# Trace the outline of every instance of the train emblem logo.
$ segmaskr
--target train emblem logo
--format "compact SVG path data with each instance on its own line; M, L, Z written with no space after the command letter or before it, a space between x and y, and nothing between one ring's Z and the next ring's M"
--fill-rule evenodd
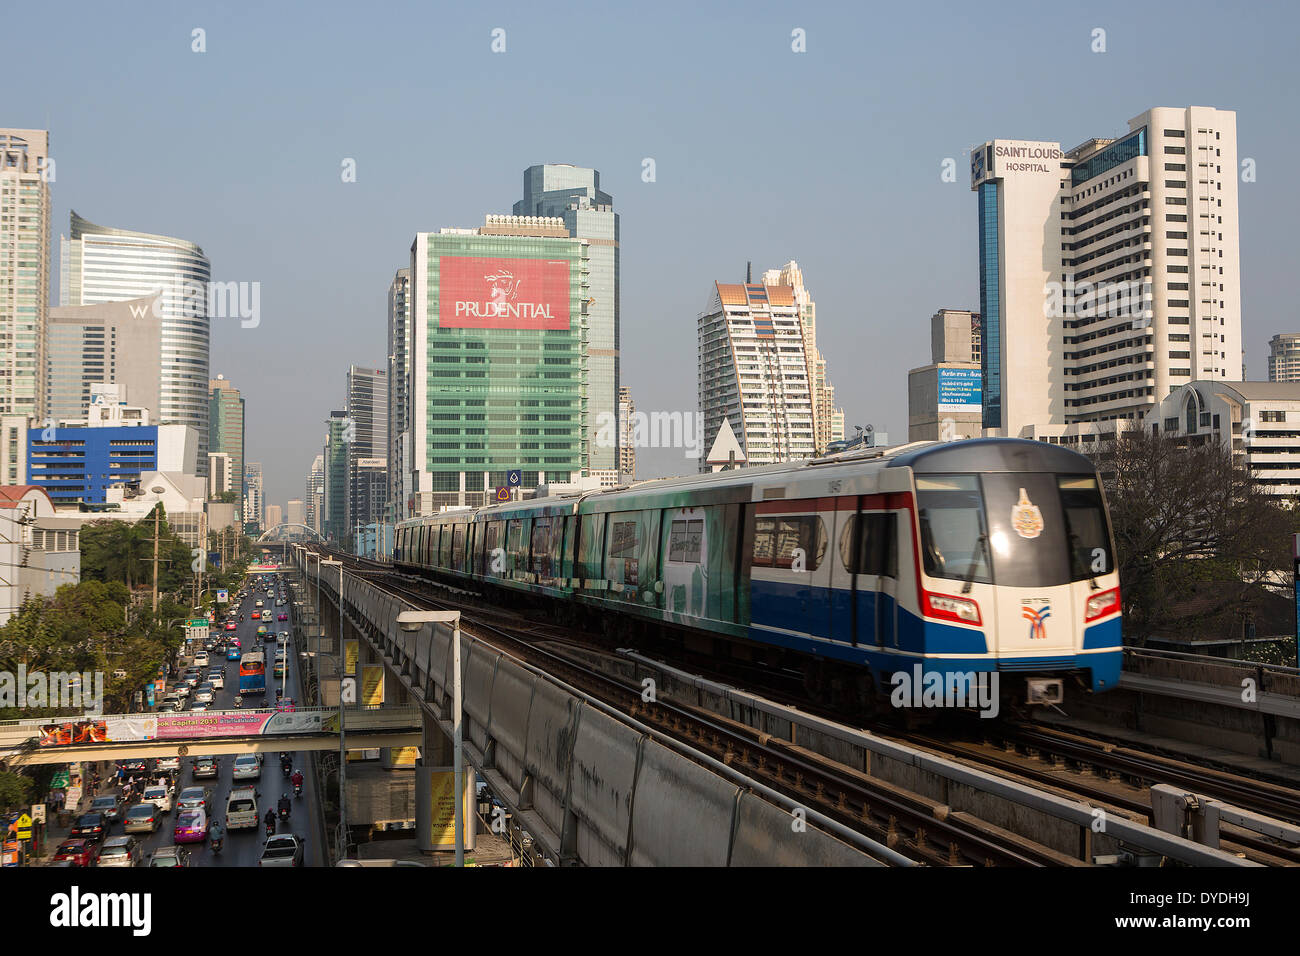
M1049 601L1045 599L1023 599L1022 604L1022 617L1030 622L1030 631L1029 636L1030 640L1046 639L1045 621L1050 616L1051 610Z
M1023 538L1030 539L1038 538L1044 528L1044 522L1041 511L1038 507L1032 504L1024 488L1019 488L1019 501L1012 507L1011 516L1011 523L1017 534Z

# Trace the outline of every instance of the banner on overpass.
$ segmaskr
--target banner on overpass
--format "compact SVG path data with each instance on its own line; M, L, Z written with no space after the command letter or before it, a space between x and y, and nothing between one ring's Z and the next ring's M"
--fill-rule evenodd
M158 716L135 715L131 716L113 716L75 721L45 723L40 725L38 740L40 746L59 746L79 744L148 740L156 738L158 731Z
M337 729L337 713L317 711L277 712L273 710L218 713L207 712L166 714L158 717L158 738L165 739L308 733Z

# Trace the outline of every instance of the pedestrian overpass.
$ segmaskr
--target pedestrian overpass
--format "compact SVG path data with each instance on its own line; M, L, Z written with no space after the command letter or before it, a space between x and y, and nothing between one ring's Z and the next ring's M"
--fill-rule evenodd
M339 707L314 707L285 711L245 709L167 714L97 715L78 719L48 718L0 722L0 766L4 769L32 765L192 755L217 755L289 751L338 751L340 733ZM422 725L419 709L413 706L345 707L341 727L349 750L415 747L421 745Z

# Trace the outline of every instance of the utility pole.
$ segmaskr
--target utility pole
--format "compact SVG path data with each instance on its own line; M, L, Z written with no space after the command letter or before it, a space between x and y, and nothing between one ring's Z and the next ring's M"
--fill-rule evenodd
M152 606L155 616L158 609L158 550L161 501L155 504L155 522L153 544L153 573Z

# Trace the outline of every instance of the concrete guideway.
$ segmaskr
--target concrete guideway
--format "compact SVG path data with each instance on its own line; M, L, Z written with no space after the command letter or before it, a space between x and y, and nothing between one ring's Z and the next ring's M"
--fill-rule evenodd
M507 657L485 642L462 636L466 763L485 779L553 863L587 865L819 865L856 866L911 865L914 861L785 797L712 758L640 724L530 666ZM348 639L356 639L384 664L385 681L398 681L421 706L424 718L426 762L449 749L444 738L451 722L451 631L443 625L426 625L416 632L404 632L395 621L407 603L356 576L306 561L296 552L307 573L309 596L319 583L321 596L338 606L340 585ZM331 626L338 620L337 611L320 615Z

